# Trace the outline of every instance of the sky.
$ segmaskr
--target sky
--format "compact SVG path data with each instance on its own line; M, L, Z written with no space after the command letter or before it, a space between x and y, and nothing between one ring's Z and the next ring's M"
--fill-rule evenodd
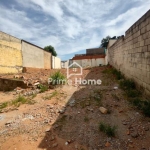
M43 48L48 45L52 45L55 49L59 57L63 60L67 60L72 58L76 54L80 54L85 53L86 49L99 47L101 42L102 38L108 35L113 36L117 36L124 35L126 30L150 9L150 0L86 0L0 0L0 30L9 34L37 45Z

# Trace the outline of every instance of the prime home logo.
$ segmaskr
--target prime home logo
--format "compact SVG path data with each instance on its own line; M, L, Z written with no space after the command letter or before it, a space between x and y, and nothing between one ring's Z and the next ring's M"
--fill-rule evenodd
M102 82L99 78L98 80L92 79L83 79L82 80L81 75L83 75L83 69L77 62L73 62L72 64L67 67L67 79L57 79L57 81L50 78L48 79L48 83L55 84L57 83L59 86L59 84L63 84L74 85L72 84L79 85L101 85ZM75 76L75 78L72 79L69 77L74 76ZM76 76L81 76L79 77Z
M72 64L67 67L67 78L68 80L71 76L75 75L78 75L79 76L83 74L83 69L77 62L73 62ZM79 71L80 72L77 72L77 68ZM72 70L71 74L70 71L70 70Z

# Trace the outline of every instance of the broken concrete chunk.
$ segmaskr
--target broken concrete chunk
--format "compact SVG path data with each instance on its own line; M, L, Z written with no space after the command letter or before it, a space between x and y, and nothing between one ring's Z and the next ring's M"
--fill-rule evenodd
M40 84L41 83L38 82L34 83L34 86L36 86Z
M98 109L102 112L100 113L107 114L108 110L106 109L107 108L101 107Z

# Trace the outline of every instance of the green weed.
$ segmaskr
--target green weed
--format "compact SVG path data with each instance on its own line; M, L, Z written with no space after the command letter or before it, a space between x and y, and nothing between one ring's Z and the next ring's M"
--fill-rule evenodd
M108 136L110 137L114 137L115 135L116 130L116 126L112 126L108 124L106 124L102 122L100 122L99 126L99 130L103 132Z
M54 73L50 76L50 78L52 81L51 82L53 85L64 84L66 83L66 77L59 71L58 71Z
M39 88L41 93L42 93L48 90L48 86L40 84L38 87Z

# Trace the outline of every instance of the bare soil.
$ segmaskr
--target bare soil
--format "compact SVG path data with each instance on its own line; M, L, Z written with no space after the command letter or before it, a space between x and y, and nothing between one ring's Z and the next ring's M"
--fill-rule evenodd
M12 111L4 112L0 114L0 149L3 150L54 150L122 150L150 150L150 119L146 117L138 110L129 104L123 90L120 89L117 81L113 76L111 77L101 72L106 68L104 67L96 67L98 68L84 69L82 76L73 76L69 79L75 80L76 77L84 79L102 79L102 85L64 85L54 89L50 89L44 93L40 93L34 96L33 99L36 103L31 105L27 104L23 104ZM112 126L116 126L115 137L109 137L104 133L99 130L100 121L106 123ZM8 92L0 92L0 103L12 100L18 96L13 90ZM28 74L21 74L28 78L34 76L38 78L43 78L46 80L50 73L49 71L46 71L44 75L42 72L35 72ZM102 106L108 110L108 114L102 114L98 108ZM13 75L7 75L5 77L13 78ZM67 71L63 69L62 72L64 73ZM114 87L118 87L118 89L114 89Z

